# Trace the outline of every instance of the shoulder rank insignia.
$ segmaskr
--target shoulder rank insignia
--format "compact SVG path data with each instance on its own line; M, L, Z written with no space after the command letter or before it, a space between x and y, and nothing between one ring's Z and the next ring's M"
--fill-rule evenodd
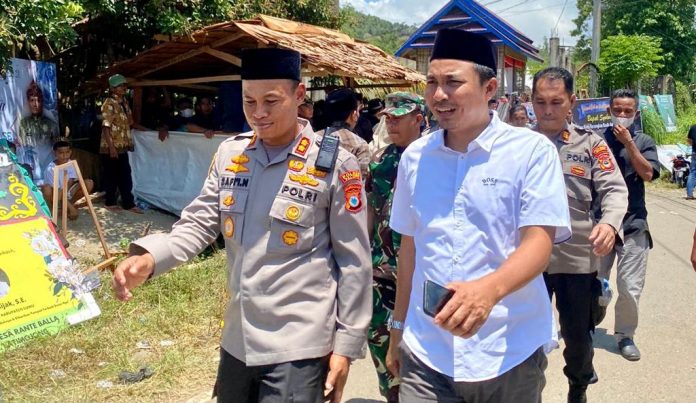
M257 139L257 136L254 132L254 135L252 137L250 142L247 146L247 148L251 148L254 147Z
M303 136L298 143L294 151L295 153L304 157L307 152L311 143L309 138Z
M564 130L563 132L562 130L561 137L562 141L567 143L571 140L570 139L571 134L569 130Z

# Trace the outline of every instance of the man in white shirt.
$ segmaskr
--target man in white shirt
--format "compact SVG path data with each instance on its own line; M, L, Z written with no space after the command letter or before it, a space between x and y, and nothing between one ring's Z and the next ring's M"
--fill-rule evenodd
M555 148L548 139L525 128L515 128L501 121L496 113L488 110L487 102L497 91L495 54L491 42L484 37L457 29L442 29L437 36L427 78L426 101L443 128L412 143L404 153L399 166L390 224L393 230L403 235L398 264L396 304L391 323L391 341L386 365L401 376L400 402L405 403L430 401L445 402L540 402L545 380L543 373L547 365L545 350L556 346L553 315L542 275L549 260L553 244L570 238L570 222L561 167ZM433 318L424 313L423 294L426 279L440 284L453 291L452 297Z

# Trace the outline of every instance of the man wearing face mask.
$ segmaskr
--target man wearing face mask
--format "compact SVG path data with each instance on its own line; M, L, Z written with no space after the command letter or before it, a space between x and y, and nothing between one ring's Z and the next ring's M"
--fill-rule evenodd
M208 126L213 125L212 118L212 104L210 98L206 97L201 97L197 103L197 107L199 114L194 116L193 102L188 98L181 98L176 102L178 114L172 117L167 124L159 129L159 140L164 141L169 135L169 131L177 131L195 133L200 133L204 134L206 138L210 139L217 133L222 133Z
M608 110L611 116L613 126L606 129L604 137L615 158L628 188L628 210L623 220L623 243L618 236L612 251L600 261L599 276L608 279L616 256L618 257L617 270L617 278L618 296L615 307L615 326L614 331L622 356L629 361L636 361L640 359L640 352L632 340L638 324L638 302L644 285L649 251L652 246L652 240L648 229L644 182L649 182L659 177L660 167L655 142L651 137L643 133L635 131L634 122L638 106L636 94L632 90L620 89L612 94ZM601 213L595 209L597 217L601 219Z

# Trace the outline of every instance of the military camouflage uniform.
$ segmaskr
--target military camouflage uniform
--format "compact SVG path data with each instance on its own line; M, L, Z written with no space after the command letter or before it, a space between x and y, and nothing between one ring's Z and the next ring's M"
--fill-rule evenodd
M403 149L392 144L385 148L382 154L377 156L377 161L371 162L369 166L370 172L368 187L368 202L374 213L373 236L371 240L373 271L373 313L368 332L368 346L378 374L380 390L381 394L390 401L397 401L399 380L390 373L386 366L386 357L389 346L389 332L387 324L394 307L396 288L396 258L402 236L389 228L389 216L393 194L393 188L396 178L398 165Z

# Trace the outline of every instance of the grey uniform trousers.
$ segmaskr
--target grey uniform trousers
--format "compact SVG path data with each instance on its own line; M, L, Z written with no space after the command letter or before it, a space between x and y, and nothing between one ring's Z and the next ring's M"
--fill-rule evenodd
M221 348L221 358L214 393L218 403L323 403L324 384L328 368L329 357L295 361L271 365L255 366L248 366L242 361L234 357Z
M427 402L450 403L482 403L486 402L507 403L540 403L542 398L542 392L546 382L544 372L547 366L547 359L541 347L523 362L500 376L489 380L477 382L456 382L452 378L432 369L419 360L406 346L402 344L400 376L401 380L399 399L400 403L416 403Z
M623 244L617 242L612 252L600 261L599 276L609 280L612 267L616 258L618 257L617 268L617 287L618 295L615 306L615 321L614 332L617 338L630 337L634 336L638 325L639 301L645 282L648 257L650 246L650 235L646 230L625 235Z

